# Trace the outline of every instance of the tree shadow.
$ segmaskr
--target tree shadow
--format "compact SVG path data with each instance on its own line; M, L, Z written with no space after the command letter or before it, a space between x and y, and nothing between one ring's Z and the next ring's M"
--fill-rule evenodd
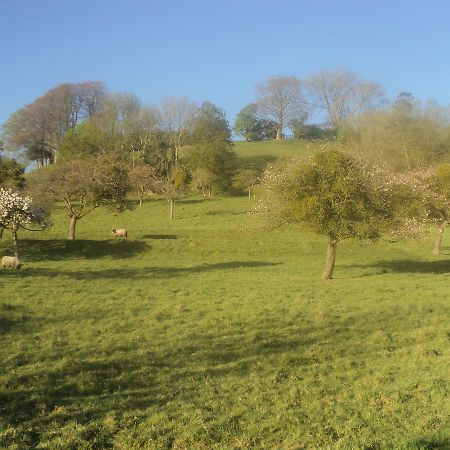
M185 205L194 204L198 204L203 203L206 201L208 201L208 199L203 198L201 199L180 199L175 202L178 204L187 204Z
M366 265L352 265L346 267L352 267L367 268L371 267L381 269L377 274L381 274L389 272L404 273L438 273L436 274L450 273L450 260L445 260L430 261L410 260L391 260L381 261Z
M0 303L0 335L8 333L17 328L22 329L24 325L28 320L28 318L23 307L4 303Z
M423 450L450 450L450 438L444 438L420 438L413 441L410 448L415 448Z
M113 407L115 412L125 412L131 410L144 410L154 406L164 406L169 396L176 397L181 401L192 403L201 380L214 378L219 379L230 374L244 376L254 369L255 363L263 357L281 353L314 343L310 335L312 330L303 329L301 333L283 337L271 336L265 328L261 328L254 339L242 342L243 337L240 331L230 335L220 331L193 334L185 341L180 341L175 345L154 351L149 350L138 358L126 355L134 355L136 348L131 345L110 347L110 355L124 355L99 357L94 351L81 357L74 349L50 356L46 355L45 364L39 364L36 369L17 377L8 390L0 390L0 410L5 421L14 424L35 420L38 416L41 422L58 420L55 408L76 406L70 413L70 419L84 423L107 414ZM301 364L306 366L315 364L315 360L305 357ZM51 414L51 418L43 418L43 408Z
M153 235L146 235L142 236L143 239L147 239L164 240L174 240L178 239L178 236L177 235L169 234L155 234Z
M35 276L54 277L65 276L76 279L83 280L108 279L144 279L149 277L160 278L173 278L201 272L216 271L231 269L242 269L277 265L282 263L265 262L261 261L234 261L229 262L210 264L204 264L192 267L145 267L125 269L119 268L96 270L94 265L90 270L77 271L55 270L33 268L22 270L20 274L16 270L14 273L18 276Z
M241 215L245 214L245 213L241 211L237 212L226 210L219 210L217 211L210 211L206 213L206 215L213 216L218 216L229 215L233 216L237 215Z
M131 240L72 240L57 240L53 239L43 240L28 240L24 239L20 241L21 249L22 247L21 258L26 261L45 260L77 259L84 258L84 259L101 258L105 256L112 256L119 259L130 258L149 249L148 245L145 241Z
M264 154L262 155L258 155L242 157L239 158L238 163L241 168L251 168L259 170L262 170L266 168L267 164L274 162L277 159L275 155Z

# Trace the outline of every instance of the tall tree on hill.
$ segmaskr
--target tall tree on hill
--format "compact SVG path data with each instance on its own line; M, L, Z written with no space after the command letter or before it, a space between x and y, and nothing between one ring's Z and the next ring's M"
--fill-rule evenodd
M105 94L105 88L102 82L87 82L78 84L64 83L52 89L42 96L12 114L3 126L6 149L12 151L24 150L25 157L31 161L35 161L38 166L54 162L57 157L57 148L67 130L73 128L81 121L93 116L98 109Z
M235 133L243 137L248 141L258 141L266 139L273 139L276 137L277 129L277 125L274 121L265 119L259 116L258 111L258 105L255 103L250 103L240 110L236 117L235 123L233 129Z
M231 179L235 169L236 159L236 155L232 148L231 135L231 131L224 111L212 103L204 102L200 107L192 121L191 144L184 157L186 166L193 174L202 168L202 173L209 172L214 182L215 187L220 190L227 190L231 185Z
M186 143L188 138L191 124L196 112L197 107L195 103L184 97L167 97L161 103L160 108L162 125L162 129L169 134L169 141L174 150L174 162L175 166L178 164L180 148Z
M301 91L301 84L299 79L295 77L277 76L279 77L270 77L263 83L257 85L257 103L260 114L268 120L273 121L277 124L276 135L275 139L280 140L282 136L284 127L287 126L288 122L293 119L299 119L306 120L308 113L307 103Z
M374 107L383 94L383 90L379 84L371 82L365 82L361 80L359 76L352 72L341 70L333 71L322 71L310 76L306 81L306 86L309 94L315 107L326 112L328 116L328 124L335 129L339 127L343 121L347 118L355 115L359 115L363 112Z

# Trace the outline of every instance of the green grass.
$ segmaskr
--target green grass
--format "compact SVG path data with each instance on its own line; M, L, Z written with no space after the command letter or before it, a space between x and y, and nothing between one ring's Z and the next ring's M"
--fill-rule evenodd
M274 140L255 142L246 142L238 141L234 143L234 149L239 157L240 163L243 167L253 167L263 169L268 163L272 163L278 159L293 158L302 158L319 149L336 145L333 141L315 140L306 140L286 139L278 142Z
M65 241L67 222L62 210L56 210L53 229L41 234L21 233L22 271L0 271L0 448L11 449L300 449L305 448L368 449L450 449L449 352L450 331L449 316L450 246L446 240L441 257L431 257L432 239L365 245L350 241L339 244L335 280L326 283L321 280L327 240L292 227L271 231L264 230L257 218L246 213L254 205L245 198L191 199L177 202L174 220L169 221L167 201L147 200L142 207L115 217L100 209L79 222L76 242ZM129 241L114 240L110 228L128 228ZM11 253L11 243L6 233L0 245L1 254Z

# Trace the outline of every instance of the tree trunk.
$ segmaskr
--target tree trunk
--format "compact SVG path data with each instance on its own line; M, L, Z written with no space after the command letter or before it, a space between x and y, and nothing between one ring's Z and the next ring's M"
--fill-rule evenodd
M251 200L251 189L248 189L248 199Z
M17 232L12 230L13 240L15 255L18 259L19 257L19 252L18 243Z
M442 224L439 228L437 238L436 236L435 244L433 252L434 255L440 255L442 240L443 240L443 236L446 226L446 224Z
M71 240L75 240L76 222L77 224L78 217L75 215L74 215L70 217L69 232L68 239Z
M325 270L323 274L323 279L325 280L332 279L333 272L335 263L336 253L337 240L331 237L329 237L328 244L326 260Z
M282 129L279 127L277 127L276 137L275 140L280 141L281 139L282 133Z
M2 239L4 228L0 228L0 239Z
M170 199L172 200L169 200L170 208L170 219L173 219L173 214L174 204L174 200Z
M143 202L144 193L144 189L145 188L141 187L140 195L139 206L142 206Z
M208 187L208 197L210 198L211 197L211 193L212 193L211 187Z

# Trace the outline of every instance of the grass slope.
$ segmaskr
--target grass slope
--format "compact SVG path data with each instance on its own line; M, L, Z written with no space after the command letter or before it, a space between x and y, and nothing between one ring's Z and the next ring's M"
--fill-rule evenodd
M240 141L234 142L234 149L239 158L241 167L253 167L263 169L268 163L272 163L278 159L295 158L302 158L312 153L318 149L328 148L336 145L334 141L314 140L306 140L286 139L278 142L274 140L254 142L246 142Z
M246 213L253 204L244 198L188 199L177 203L174 220L169 221L167 202L154 200L115 218L100 209L78 223L78 241L66 242L66 218L61 210L56 212L54 229L42 234L20 234L24 268L20 271L0 271L0 361L0 448L11 449L232 449L373 448L450 449L449 396L449 312L450 248L446 245L440 258L431 257L431 241L370 245L346 242L339 246L335 281L324 282L320 279L326 250L325 239L291 227L269 232L261 228L259 220ZM127 227L130 238L126 241L113 240L109 232L112 227ZM11 242L6 239L0 242L0 254L10 253Z

